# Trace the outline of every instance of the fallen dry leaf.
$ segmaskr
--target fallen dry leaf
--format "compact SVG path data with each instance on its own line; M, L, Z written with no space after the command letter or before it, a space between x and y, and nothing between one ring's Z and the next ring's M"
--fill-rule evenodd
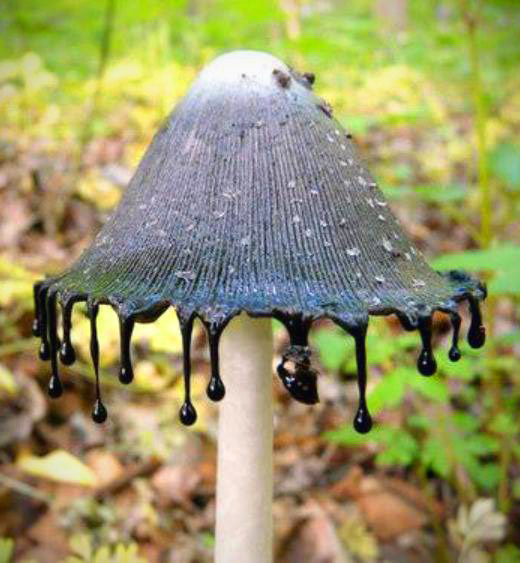
M60 559L68 553L68 538L60 524L60 513L56 510L48 510L43 516L38 519L34 525L27 530L26 534L31 540L47 548L51 548L56 557L55 561Z
M119 460L110 452L99 447L88 452L85 457L85 462L92 470L96 476L98 481L98 486L103 486L111 482L123 474L123 467Z
M341 500L348 498L357 498L361 493L361 483L364 477L362 469L356 465L349 470L342 479L338 481L331 487L330 491L333 496Z
M396 479L379 479L375 477L364 477L361 482L359 495L356 500L366 522L380 540L389 541L406 532L423 527L429 520L429 514L426 508L427 504L419 491L410 485L400 482Z
M183 465L168 465L161 468L153 475L151 483L157 494L158 502L163 507L175 503L185 506L191 505L190 497L196 489L201 481L201 476L193 466Z
M314 515L302 521L295 529L283 551L283 555L279 558L280 563L349 563L353 561L344 550L338 537L334 526L329 517L322 510L316 510Z

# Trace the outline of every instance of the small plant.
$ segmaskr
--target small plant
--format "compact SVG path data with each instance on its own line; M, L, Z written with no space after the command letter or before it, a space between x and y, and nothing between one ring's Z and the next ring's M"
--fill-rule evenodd
M10 538L0 537L0 563L9 563L12 561L12 557L14 549L14 541Z
M87 534L75 534L70 541L70 546L72 554L65 559L64 563L146 563L145 559L138 555L138 546L134 543L126 544L119 543L113 546L105 545L95 548L91 539Z

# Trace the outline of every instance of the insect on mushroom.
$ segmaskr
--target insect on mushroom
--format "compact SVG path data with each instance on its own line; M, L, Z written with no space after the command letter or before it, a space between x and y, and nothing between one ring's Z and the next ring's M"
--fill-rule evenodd
M432 315L436 310L449 314L453 327L453 343L448 357L455 362L460 356L457 344L461 321L457 304L468 301L472 318L468 338L471 347L482 347L485 337L479 306L487 294L483 284L463 272L439 273L431 269L404 233L380 190L358 157L349 134L333 116L331 107L313 92L314 74L299 74L271 54L239 50L220 56L205 68L155 136L117 208L89 249L64 273L34 285L36 317L33 334L41 336L40 357L53 365L48 393L56 398L63 388L58 373L58 356L69 366L76 356L70 340L72 307L79 301L86 301L91 324L91 354L96 377L96 401L92 415L99 423L107 417L99 389L96 317L99 306L110 305L120 318L121 358L120 381L132 382L130 343L134 322L152 322L171 306L176 308L182 333L185 398L179 414L183 424L194 424L197 414L190 395L190 346L194 319L200 319L207 330L211 361L211 377L206 391L210 399L227 401L222 374L229 391L246 393L253 383L234 376L232 371L246 369L250 378L256 377L270 393L265 361L256 372L249 357L231 341L226 349L241 361L219 364L219 341L226 338L226 325L242 312L252 317L273 317L284 323L291 341L276 372L293 398L309 405L318 401L317 372L312 368L308 337L313 321L328 317L354 338L358 373L359 403L353 426L360 432L368 432L373 424L366 404L366 337L370 315L397 315L406 330L419 330L422 346L417 365L419 372L429 377L437 370L431 343ZM251 350L264 345L264 356L271 353L268 322L263 321L264 340L250 327L256 322L242 316L243 339L252 330ZM58 351L56 303L62 307L63 343ZM252 405L249 413L235 413L235 425L253 421L256 411ZM272 428L262 446L265 457L272 446Z

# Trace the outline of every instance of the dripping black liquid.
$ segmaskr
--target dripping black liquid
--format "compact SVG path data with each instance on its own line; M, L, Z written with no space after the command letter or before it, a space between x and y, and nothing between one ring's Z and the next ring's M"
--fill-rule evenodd
M48 386L49 397L58 398L63 394L63 385L59 375L58 358L66 366L70 365L77 359L71 340L73 306L76 302L87 301L87 310L90 321L90 353L94 371L96 396L92 411L92 419L99 424L107 419L107 410L101 398L101 386L99 374L99 347L97 333L97 319L99 304L82 296L69 296L61 302L62 342L58 336L58 320L57 311L58 293L52 284L52 280L45 280L34 285L35 318L32 327L33 334L41 339L39 351L40 359L51 362L51 375ZM318 402L317 371L311 367L311 352L308 343L308 336L314 319L303 315L273 312L272 317L282 322L289 334L290 344L283 353L277 372L284 386L294 399L309 405ZM355 430L364 434L372 428L372 421L366 401L367 372L367 360L366 339L368 325L351 326L336 320L339 325L354 338L359 396L358 406L353 423ZM191 343L195 314L185 315L178 312L183 348L184 400L179 413L181 422L186 425L193 425L198 417L191 398ZM210 357L211 373L206 393L211 400L220 402L225 396L225 387L219 371L219 340L231 316L218 323L211 323L201 319L207 331ZM418 370L422 375L431 376L437 370L432 348L432 316L421 317L414 323L402 314L398 314L404 329L419 331L422 347L417 363ZM134 379L131 356L131 341L135 320L132 316L120 317L120 362L119 378L121 383L128 384ZM464 296L468 302L471 319L468 334L468 344L477 349L485 344L485 334L479 302L474 296ZM448 355L451 361L458 361L461 355L458 346L461 318L454 309L443 310L449 315L452 327L452 342ZM295 366L291 371L286 367L289 362Z

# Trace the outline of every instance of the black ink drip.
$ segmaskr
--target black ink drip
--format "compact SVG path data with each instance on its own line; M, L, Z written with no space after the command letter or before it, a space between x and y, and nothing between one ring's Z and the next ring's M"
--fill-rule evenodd
M207 324L206 325L210 355L211 371L211 376L206 391L208 397L213 401L219 401L224 398L226 390L220 375L219 364L219 341L224 327L212 327Z
M59 354L62 364L69 366L75 362L76 358L76 354L71 342L71 319L74 302L73 300L68 300L63 307L62 320L63 318L63 342L60 348L60 352Z
M417 368L420 373L425 376L431 376L436 372L437 366L433 353L431 344L432 332L432 321L431 317L424 317L419 320L419 327L422 343L422 350L417 361Z
M194 424L197 418L197 413L191 401L190 393L191 375L191 340L193 325L193 317L191 317L187 320L181 319L181 328L183 347L183 368L185 395L184 402L179 413L180 419L183 424L188 426Z
M468 299L471 316L471 322L467 337L469 345L473 348L480 348L484 345L486 336L485 332L485 328L482 323L482 318L478 300L473 297L469 297Z
M458 346L458 342L461 323L461 318L458 313L452 312L450 316L452 327L452 344L448 354L449 359L453 362L457 362L461 358L461 354Z
M49 345L49 352L51 363L52 374L48 386L48 393L51 398L57 398L62 395L63 389L58 370L58 363L57 359L58 351L57 323L56 306L56 293L54 292L48 295L46 306L47 319L46 323L48 331Z
M131 338L134 326L134 318L119 318L120 332L120 358L121 364L119 372L119 381L124 384L129 384L133 379L134 375L131 360L131 349L130 351Z
M366 342L367 326L365 325L351 332L355 340L356 350L357 374L357 379L359 394L358 408L353 423L354 429L358 432L364 434L370 431L373 423L367 406L366 399L367 370L366 347Z
M101 394L99 376L99 346L98 342L96 321L99 308L98 304L89 304L88 309L90 320L91 335L90 342L90 352L95 374L95 383L96 399L92 411L92 419L97 423L103 423L107 418L107 411L101 399Z
M33 287L33 294L35 313L35 317L32 324L32 332L33 336L37 337L41 337L42 333L41 318L41 312L39 295L42 285L42 281L35 283Z
M312 368L310 359L311 353L308 343L308 335L312 321L301 317L278 317L285 325L289 333L291 345L284 351L281 362L277 368L277 372L284 386L289 392L293 398L305 404L311 405L317 403L319 399L317 388L317 372ZM294 362L294 372L290 372L284 365L288 362Z
M48 336L47 307L47 301L48 287L43 287L38 291L39 311L39 328L41 336L41 342L39 350L39 356L42 361L47 361L51 358Z

